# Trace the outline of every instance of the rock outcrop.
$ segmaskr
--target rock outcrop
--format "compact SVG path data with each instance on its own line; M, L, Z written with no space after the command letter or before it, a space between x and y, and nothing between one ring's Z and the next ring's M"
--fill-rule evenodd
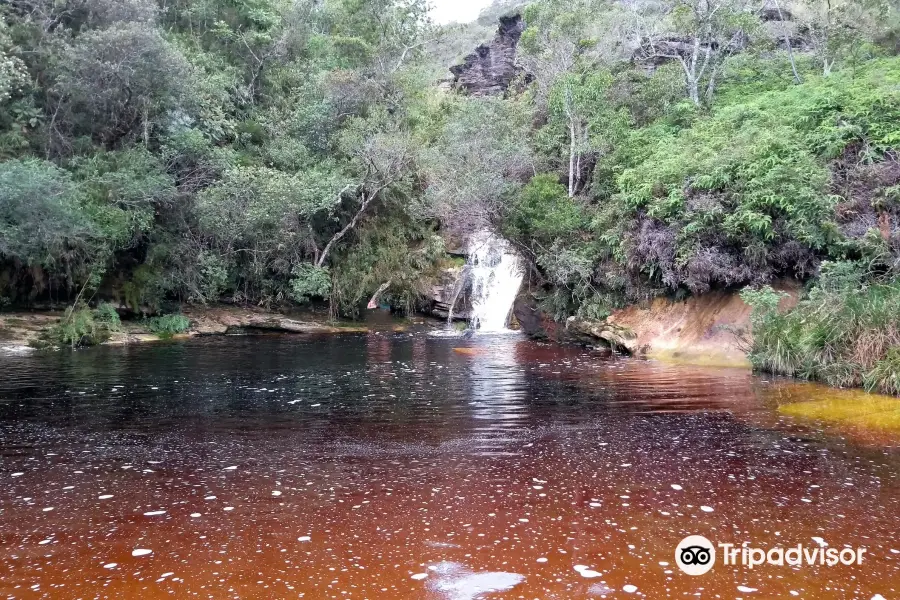
M463 64L454 66L449 69L453 75L453 86L470 95L479 96L500 95L504 94L511 82L519 75L520 71L516 64L516 49L521 35L524 29L524 21L519 14L500 18L500 26L497 33L491 42L478 46L473 53L465 57Z
M471 305L465 285L466 266L445 269L440 276L438 284L433 286L429 294L431 305L427 312L432 316L443 319L447 319L452 307L452 319L457 320L468 320L471 315Z
M607 324L629 329L634 333L636 346L648 356L669 361L714 366L750 367L746 352L750 339L750 319L751 308L742 300L737 292L714 291L680 301L659 297L645 307L632 306L615 312L606 320ZM776 288L789 294L781 303L783 309L795 305L800 290L798 283L785 281L772 284Z
M660 297L645 306L632 306L613 312L606 320L598 321L570 317L562 327L539 309L533 299L526 295L520 296L515 306L515 314L524 332L538 339L548 339L561 342L574 342L605 346L619 352L670 361L711 366L750 367L745 351L751 339L749 321L751 310L743 301L737 292L714 291L680 301ZM773 284L775 288L788 294L782 301L781 309L795 306L801 287L795 282L784 281Z
M629 328L605 321L594 321L571 316L566 320L566 330L571 334L577 337L587 338L587 340L603 340L612 350L631 355L637 354L641 349L638 344L637 337Z

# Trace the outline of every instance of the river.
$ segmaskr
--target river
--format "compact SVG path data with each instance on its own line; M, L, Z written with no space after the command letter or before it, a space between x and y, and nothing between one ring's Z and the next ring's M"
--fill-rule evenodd
M389 331L316 337L235 336L0 357L0 595L12 598L237 598L390 599L771 598L900 598L900 450L895 440L844 435L811 422L798 422L776 411L781 383L740 371L671 366L636 359L606 358L579 349L540 344L515 335L477 336L471 340ZM675 564L675 545L692 533L735 546L867 548L862 565L745 566L718 563L704 576L686 576Z

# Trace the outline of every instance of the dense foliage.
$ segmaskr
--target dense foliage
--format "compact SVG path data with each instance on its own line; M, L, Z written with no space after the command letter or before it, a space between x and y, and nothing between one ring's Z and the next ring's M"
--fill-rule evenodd
M17 0L0 7L0 295L5 304L113 297L137 310L158 307L170 301L246 301L264 304L332 299L339 311L354 312L360 298L384 282L356 277L370 256L348 250L361 240L377 237L382 224L392 232L393 251L403 254L438 245L434 222L411 217L414 201L422 192L415 166L412 132L427 108L427 80L423 79L423 45L432 32L423 3L416 0L337 0L325 2L284 0L155 2L151 0ZM407 302L441 257L432 253L422 260L395 260L387 270L396 276L385 296Z

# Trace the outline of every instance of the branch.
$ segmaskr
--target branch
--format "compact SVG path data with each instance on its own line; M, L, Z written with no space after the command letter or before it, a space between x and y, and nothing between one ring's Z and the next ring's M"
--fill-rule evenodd
M322 267L333 245L345 236L349 231L355 227L360 218L371 203L377 196L387 185L386 184L379 187L364 199L359 209L352 219L339 231L331 238L323 249L316 264L317 267ZM347 185L340 194L351 186Z
M412 50L423 46L434 41L438 40L440 36L425 40L415 44L404 47L404 48L395 66L390 72L393 73L399 70L407 56L408 53Z
M379 287L370 299L367 305L367 309L374 309L378 307L377 302L378 297L392 284L390 279Z

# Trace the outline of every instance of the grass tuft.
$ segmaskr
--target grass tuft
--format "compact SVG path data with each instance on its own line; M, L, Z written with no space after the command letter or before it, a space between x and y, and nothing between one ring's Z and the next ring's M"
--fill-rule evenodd
M754 308L751 323L753 336L749 357L754 367L759 370L819 381L838 387L858 387L887 394L900 395L900 281L870 282L860 279L836 283L828 279L828 266L823 269L823 277L794 309L783 312L777 308L781 295L768 287L742 292L742 298Z

